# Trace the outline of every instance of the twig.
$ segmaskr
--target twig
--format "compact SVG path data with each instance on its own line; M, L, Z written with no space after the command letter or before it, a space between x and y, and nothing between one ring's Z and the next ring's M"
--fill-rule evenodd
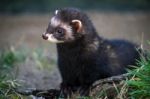
M129 73L120 75L107 78L99 80L93 83L92 87L98 86L98 85L107 83L111 83L115 82L116 83L122 81L120 80L125 80L127 78L128 74Z

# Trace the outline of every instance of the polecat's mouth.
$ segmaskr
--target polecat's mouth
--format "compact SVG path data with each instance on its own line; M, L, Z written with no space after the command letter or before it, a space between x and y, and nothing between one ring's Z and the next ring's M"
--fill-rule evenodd
M45 33L43 34L42 35L43 39L46 40L47 40L54 43L63 43L64 41L56 39L53 35L54 34Z

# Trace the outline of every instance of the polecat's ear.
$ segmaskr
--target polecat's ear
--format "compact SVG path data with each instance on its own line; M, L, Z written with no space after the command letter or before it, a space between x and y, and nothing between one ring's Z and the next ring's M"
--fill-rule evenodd
M76 31L77 32L81 32L82 30L82 22L79 20L72 20L72 24Z

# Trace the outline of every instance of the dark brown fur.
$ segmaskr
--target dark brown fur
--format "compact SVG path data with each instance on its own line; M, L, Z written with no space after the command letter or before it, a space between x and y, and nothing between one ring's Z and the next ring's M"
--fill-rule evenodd
M55 16L63 22L72 28L72 31L73 39L65 40L66 33L62 36L61 37L64 42L62 43L58 43L57 45L58 59L58 67L60 71L60 73L62 77L62 82L61 86L62 96L66 95L71 92L78 91L79 91L81 95L88 95L88 92L91 85L96 80L121 74L126 73L126 68L130 65L135 65L135 60L139 58L138 52L136 50L136 45L130 42L123 40L108 40L104 39L99 36L98 35L91 21L86 14L77 9L71 8L66 8L58 11L58 12ZM72 22L73 19L80 20L82 24L82 30L81 28L79 33L77 30L75 26ZM47 30L48 34L52 29L57 28L50 25L49 25ZM55 34L54 32L51 34Z

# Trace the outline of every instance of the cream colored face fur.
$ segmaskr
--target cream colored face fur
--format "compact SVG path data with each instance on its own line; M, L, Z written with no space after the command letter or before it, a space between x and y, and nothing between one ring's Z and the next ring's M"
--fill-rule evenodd
M47 40L54 43L63 43L65 41L58 40L52 35L54 34L47 34L45 35L49 38Z

